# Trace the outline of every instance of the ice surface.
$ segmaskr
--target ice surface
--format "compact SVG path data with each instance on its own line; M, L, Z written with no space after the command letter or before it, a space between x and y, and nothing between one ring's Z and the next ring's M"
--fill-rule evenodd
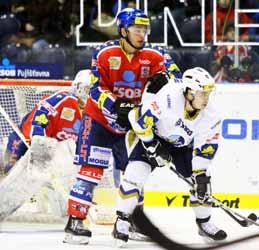
M112 226L95 226L92 228L93 236L88 246L72 246L61 242L64 236L63 228L65 226L61 224L31 224L6 222L0 225L0 249L7 250L44 250L48 249L59 250L74 249L72 250L83 249L106 250L115 249L113 245L113 240L111 236ZM155 224L169 237L179 242L199 248L208 245L197 233L197 229L191 208L147 208L145 211ZM228 240L234 239L255 233L259 233L259 227L253 226L246 228L241 227L220 209L214 207L213 212L213 220L217 225L228 233ZM223 248L229 250L259 250L259 235L258 239L245 242L237 245ZM162 249L151 242L147 242L131 241L127 244L126 249L135 249L133 250L147 249L151 250L158 249ZM237 210L237 212L245 216L252 212L259 214L259 211L253 210Z

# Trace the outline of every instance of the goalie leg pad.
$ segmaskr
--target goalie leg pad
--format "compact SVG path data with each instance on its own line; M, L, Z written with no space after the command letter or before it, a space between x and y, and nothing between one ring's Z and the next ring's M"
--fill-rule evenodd
M48 162L45 178L46 181L44 185L36 195L37 204L39 207L40 211L45 212L51 210L51 213L59 217L65 217L67 214L67 203L69 196L69 192L71 187L74 182L77 171L77 166L73 165L73 160L75 148L75 142L71 139L66 140L57 142L56 146L55 153L52 160ZM43 178L42 176L39 178Z
M75 177L77 173L77 166L73 165L73 161L75 150L75 142L71 138L67 140L61 141L57 143L54 157L51 163L50 174L51 172L51 179L49 179L48 194L49 194L50 206L51 211L56 215L60 216L65 216L67 213L67 203L69 196L69 192L71 188L75 181Z
M45 182L38 177L36 181L31 175L28 175L27 168L29 157L30 152L29 151L16 163L14 168L10 172L0 183L0 191L1 195L0 202L0 221L2 221L12 214L28 200L32 197L32 195L38 191L44 184Z
M0 202L0 220L3 220L13 213L35 194L50 178L50 172L51 161L54 155L57 141L55 139L37 136L33 137L33 138L31 147L19 161L15 165L8 175L4 178L0 184L0 191L1 195Z

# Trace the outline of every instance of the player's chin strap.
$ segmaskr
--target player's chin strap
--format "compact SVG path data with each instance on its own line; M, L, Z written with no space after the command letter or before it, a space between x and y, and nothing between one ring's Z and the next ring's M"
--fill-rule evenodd
M141 208L137 207L136 207L132 215L132 220L133 218L134 223L145 235L149 236L151 240L157 243L157 244L165 249L172 250L196 250L199 248L196 248L184 245L174 241L174 240L170 239L159 230L149 219ZM200 248L199 249L207 250L223 248L227 246L232 245L239 243L259 237L259 233L248 236L225 243L220 243L220 244L208 247Z
M217 206L219 207L226 213L234 220L240 225L243 227L247 227L251 225L254 225L259 226L259 223L257 222L256 222L258 218L254 213L252 213L247 217L244 216L238 213L225 205L219 200L213 196L211 195L209 195L209 199ZM194 187L194 184L188 179L183 176L175 169L174 165L170 162L167 163L169 164L167 164L171 171L173 171L177 176L183 180L192 188Z
M143 48L145 44L144 42L143 44L141 47L137 47L134 45L133 44L129 39L128 35L129 31L127 30L126 29L127 35L126 37L125 35L125 37L121 35L122 38L125 39L130 46L137 50L139 50L143 49Z

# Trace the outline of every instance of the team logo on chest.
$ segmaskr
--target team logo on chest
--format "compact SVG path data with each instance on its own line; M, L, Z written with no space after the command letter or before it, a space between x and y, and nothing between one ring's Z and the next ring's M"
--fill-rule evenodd
M175 126L179 126L180 127L185 131L188 136L191 136L193 133L193 131L188 128L187 125L186 126L181 118L179 118L177 122L176 121Z
M183 137L179 135L171 135L166 139L176 147L180 147L184 145L185 141Z
M111 58L110 56L108 60L109 64L109 68L115 70L119 70L121 65L121 57L117 56L111 56Z

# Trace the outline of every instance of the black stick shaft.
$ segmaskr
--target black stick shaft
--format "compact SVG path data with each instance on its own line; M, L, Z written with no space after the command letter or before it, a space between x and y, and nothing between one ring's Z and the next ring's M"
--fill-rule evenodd
M247 217L246 217L236 212L225 205L220 201L214 197L210 195L210 199L218 206L227 214L240 225L243 227L246 227L253 224L254 225L259 226L259 223L249 218L251 216ZM183 176L170 164L170 170L171 170L180 178L186 182L189 186L193 188L193 183L189 180L187 179ZM240 218L242 219L239 219Z

